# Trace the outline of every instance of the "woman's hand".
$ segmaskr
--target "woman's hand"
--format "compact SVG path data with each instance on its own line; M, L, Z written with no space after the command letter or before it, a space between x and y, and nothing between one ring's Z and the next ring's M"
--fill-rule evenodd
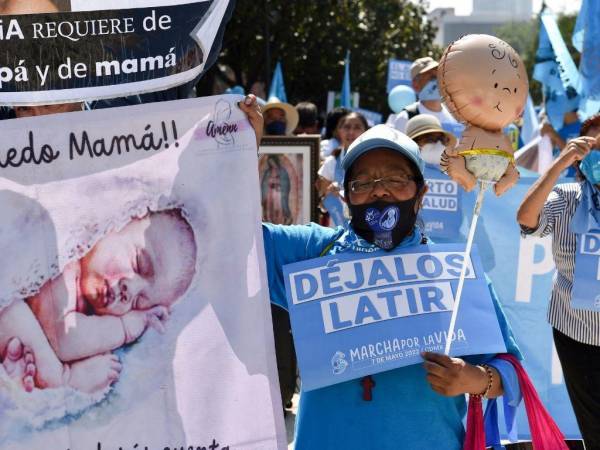
M459 358L454 358L444 355L435 353L425 352L421 354L425 360L424 367L427 372L427 380L435 392L445 396L455 396L467 393L474 394L480 394L486 391L489 381L489 377L485 369L479 366L474 366ZM502 390L500 378L495 369L491 368L493 376L492 388L488 394L489 397L496 397L502 394Z
M596 138L587 136L582 136L569 141L566 146L558 157L556 162L563 170L573 165L576 161L580 161L586 157L596 143Z
M263 116L255 95L250 94L246 96L244 100L238 103L238 105L243 112L247 115L248 119L252 126L255 132L256 136L257 143L257 147L259 146L262 139L264 124Z

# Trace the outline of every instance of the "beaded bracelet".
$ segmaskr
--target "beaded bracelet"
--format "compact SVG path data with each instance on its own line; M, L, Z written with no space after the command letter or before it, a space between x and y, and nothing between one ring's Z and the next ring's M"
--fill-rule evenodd
M470 396L478 398L488 398L488 395L492 387L493 383L493 373L490 367L489 366L484 364L484 365L476 366L478 367L484 368L488 376L488 383L486 388L485 391L479 394L470 394Z

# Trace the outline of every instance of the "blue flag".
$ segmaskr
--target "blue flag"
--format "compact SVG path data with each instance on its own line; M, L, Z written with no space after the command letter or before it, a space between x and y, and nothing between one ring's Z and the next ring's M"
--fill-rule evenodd
M596 1L583 0L582 5L576 23L572 38L572 42L574 46L581 54L579 69L580 80L579 87L579 91L582 97L582 101L580 107L580 115L584 119L598 112L600 108L600 2Z
M555 16L548 12L543 12L541 17L538 48L536 54L536 64L534 68L533 78L543 84L543 89L547 116L553 127L557 130L563 127L564 113L578 109L580 99L577 90L579 79L579 74L557 26Z
M521 137L523 144L527 144L533 140L537 136L539 132L539 123L530 94L528 96L525 109L523 115L523 123L521 133Z
M350 76L349 70L350 66L350 51L347 51L345 61L344 77L343 80L341 94L340 106L347 108L351 108L351 99Z
M270 87L269 98L275 97L279 99L282 103L287 103L287 97L285 89L282 70L281 63L277 61L277 63L273 76Z

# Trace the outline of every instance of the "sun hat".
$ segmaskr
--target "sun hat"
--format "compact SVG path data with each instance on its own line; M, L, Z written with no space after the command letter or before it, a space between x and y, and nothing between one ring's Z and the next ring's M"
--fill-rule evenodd
M264 106L262 106L262 111L263 115L270 109L281 109L285 112L286 120L286 135L291 135L296 128L298 124L299 120L299 115L296 109L293 105L286 103L282 102L279 98L273 96L269 98Z
M418 137L421 136L432 133L442 133L449 139L447 147L454 148L456 145L457 139L453 134L443 129L438 118L429 114L419 114L408 121L406 125L406 133L408 137L414 140Z
M412 63L410 71L412 81L418 75L438 67L439 63L430 57L423 57L417 59Z

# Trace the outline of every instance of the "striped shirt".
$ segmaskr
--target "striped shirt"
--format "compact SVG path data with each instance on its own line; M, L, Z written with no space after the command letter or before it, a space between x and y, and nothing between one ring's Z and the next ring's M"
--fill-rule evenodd
M548 320L550 325L562 333L579 342L591 345L600 346L600 312L575 309L571 308L571 294L573 286L577 240L577 235L570 231L571 221L581 200L582 190L582 183L566 183L555 186L545 203L541 213L538 226L533 229L522 227L522 234L543 237L551 235L553 240L552 245L552 252L557 271L554 277L548 312Z

